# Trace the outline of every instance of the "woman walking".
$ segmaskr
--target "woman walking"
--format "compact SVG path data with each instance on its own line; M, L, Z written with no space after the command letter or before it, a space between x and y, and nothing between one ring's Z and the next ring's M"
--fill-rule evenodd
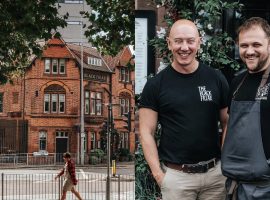
M71 191L79 200L83 200L82 199L78 191L75 190L75 185L77 185L77 182L75 170L75 164L71 157L70 153L66 152L65 154L64 152L63 158L65 162L64 168L61 171L55 178L56 179L63 175L64 175L64 181L62 193L61 200L65 200L67 191Z

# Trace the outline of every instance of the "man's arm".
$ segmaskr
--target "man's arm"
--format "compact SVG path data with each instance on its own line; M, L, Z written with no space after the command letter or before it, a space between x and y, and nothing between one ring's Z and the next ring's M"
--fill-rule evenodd
M223 147L224 142L227 130L228 115L227 110L228 112L228 107L226 107L220 110L220 122L222 130L222 140L221 147Z
M163 179L164 175L164 174L160 166L159 158L158 153L157 146L155 141L154 136L156 130L158 117L158 113L152 110L153 109L144 108L140 108L139 113L139 121L140 139L142 146L144 154L144 156L150 168L153 175L158 184L160 185Z

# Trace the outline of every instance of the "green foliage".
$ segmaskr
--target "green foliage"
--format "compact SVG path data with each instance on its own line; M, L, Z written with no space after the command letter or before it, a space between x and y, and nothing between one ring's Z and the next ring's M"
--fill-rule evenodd
M158 185L152 175L149 167L144 157L141 145L139 145L138 149L135 155L135 178L136 176L135 185L135 199L142 200L157 200L160 196L161 198L160 189Z
M91 13L87 12L84 15L84 17L88 18L91 23L91 25L87 27L88 29L85 33L86 37L88 37L89 41L93 46L97 47L100 52L107 55L115 56L124 46L133 44L135 36L134 35L134 23L135 19L134 6L134 1L118 0L105 1L99 0L85 0L90 5L92 9Z
M102 163L102 162L104 158L105 153L104 152L102 149L93 149L92 151L91 149L89 160L89 164L93 164L94 165Z
M34 54L38 56L42 53L42 48L37 41L40 39L44 39L45 41L51 38L58 26L63 27L67 24L64 19L58 16L57 5L57 0L35 1L37 0L26 0L22 1L18 0L12 1L0 1L0 41L1 39L0 48L0 82L4 83L15 74L18 74L26 68L30 61L30 57Z
M192 1L188 0L152 0L159 6L164 6L167 12L164 19L170 28L174 22L179 19L189 19L195 22L202 37L202 44L198 56L199 60L213 67L218 68L226 67L228 66L234 69L239 69L239 64L234 60L227 55L234 49L234 41L227 33L223 32L220 26L222 24L221 17L225 9L233 9L239 12L243 5L238 2L229 2L217 0L212 0L202 1L196 0ZM143 155L143 151L140 145L136 153L135 157L136 193L136 199L155 200L161 197L160 190L152 175L148 165ZM162 28L157 31L157 37L150 41L150 44L155 47L158 57L163 58L163 63L169 63L171 59L171 54L167 47L166 38L169 29L162 29ZM161 129L159 125L155 137L158 146ZM137 95L137 102L139 98Z
M236 70L240 68L239 63L233 59L230 58L229 55L232 51L235 43L233 39L225 32L223 32L221 27L222 21L222 13L227 9L232 9L236 10L240 12L243 6L243 5L238 2L229 2L217 0L200 1L198 0L193 1L183 0L155 0L158 6L164 6L167 10L165 20L170 28L173 22L179 19L189 19L195 22L199 30L200 34L202 38L202 43L201 48L198 53L198 59L203 62L215 68L219 69L228 66ZM154 46L159 57L161 57L164 59L164 63L168 63L171 59L171 54L168 50L166 40L167 30L160 29L157 33L157 37L149 43Z

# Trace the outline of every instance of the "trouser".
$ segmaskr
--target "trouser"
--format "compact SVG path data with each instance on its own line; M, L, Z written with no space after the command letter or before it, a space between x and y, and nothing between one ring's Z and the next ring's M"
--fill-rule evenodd
M242 182L244 181L237 182L233 180L229 179L227 179L226 183L226 187L227 195L226 200L270 200L270 180L266 181L248 182Z
M162 199L165 200L225 200L226 193L225 192L225 182L226 178L222 175L220 167L220 161L216 166L210 169L205 173L186 173L163 166L165 172L165 176L161 184Z

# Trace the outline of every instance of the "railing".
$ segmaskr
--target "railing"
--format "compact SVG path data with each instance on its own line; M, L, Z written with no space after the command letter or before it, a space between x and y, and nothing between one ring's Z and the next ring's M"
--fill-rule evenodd
M11 154L0 154L0 166L21 165L29 166L36 165L53 165L62 164L64 163L63 158L63 154L55 153L51 153L44 155L37 155L33 153L19 153L13 154L9 153ZM102 158L97 155L91 154L91 157L87 154L85 154L85 164L97 164L106 163L106 156L102 156ZM72 160L73 158L76 163L77 159L77 155L76 154L72 154ZM95 158L95 162L93 162L93 158Z
M31 199L36 200L55 200L60 199L61 195L61 189L63 184L63 180L62 178L55 180L54 178L56 174L9 174L1 173L0 182L0 200L27 200ZM81 195L84 200L106 200L106 174L81 173L77 173L78 183L75 188ZM110 197L111 200L135 200L135 179L134 175L118 175L111 178L110 186L111 190ZM75 196L70 192L68 192L66 200L76 200Z

